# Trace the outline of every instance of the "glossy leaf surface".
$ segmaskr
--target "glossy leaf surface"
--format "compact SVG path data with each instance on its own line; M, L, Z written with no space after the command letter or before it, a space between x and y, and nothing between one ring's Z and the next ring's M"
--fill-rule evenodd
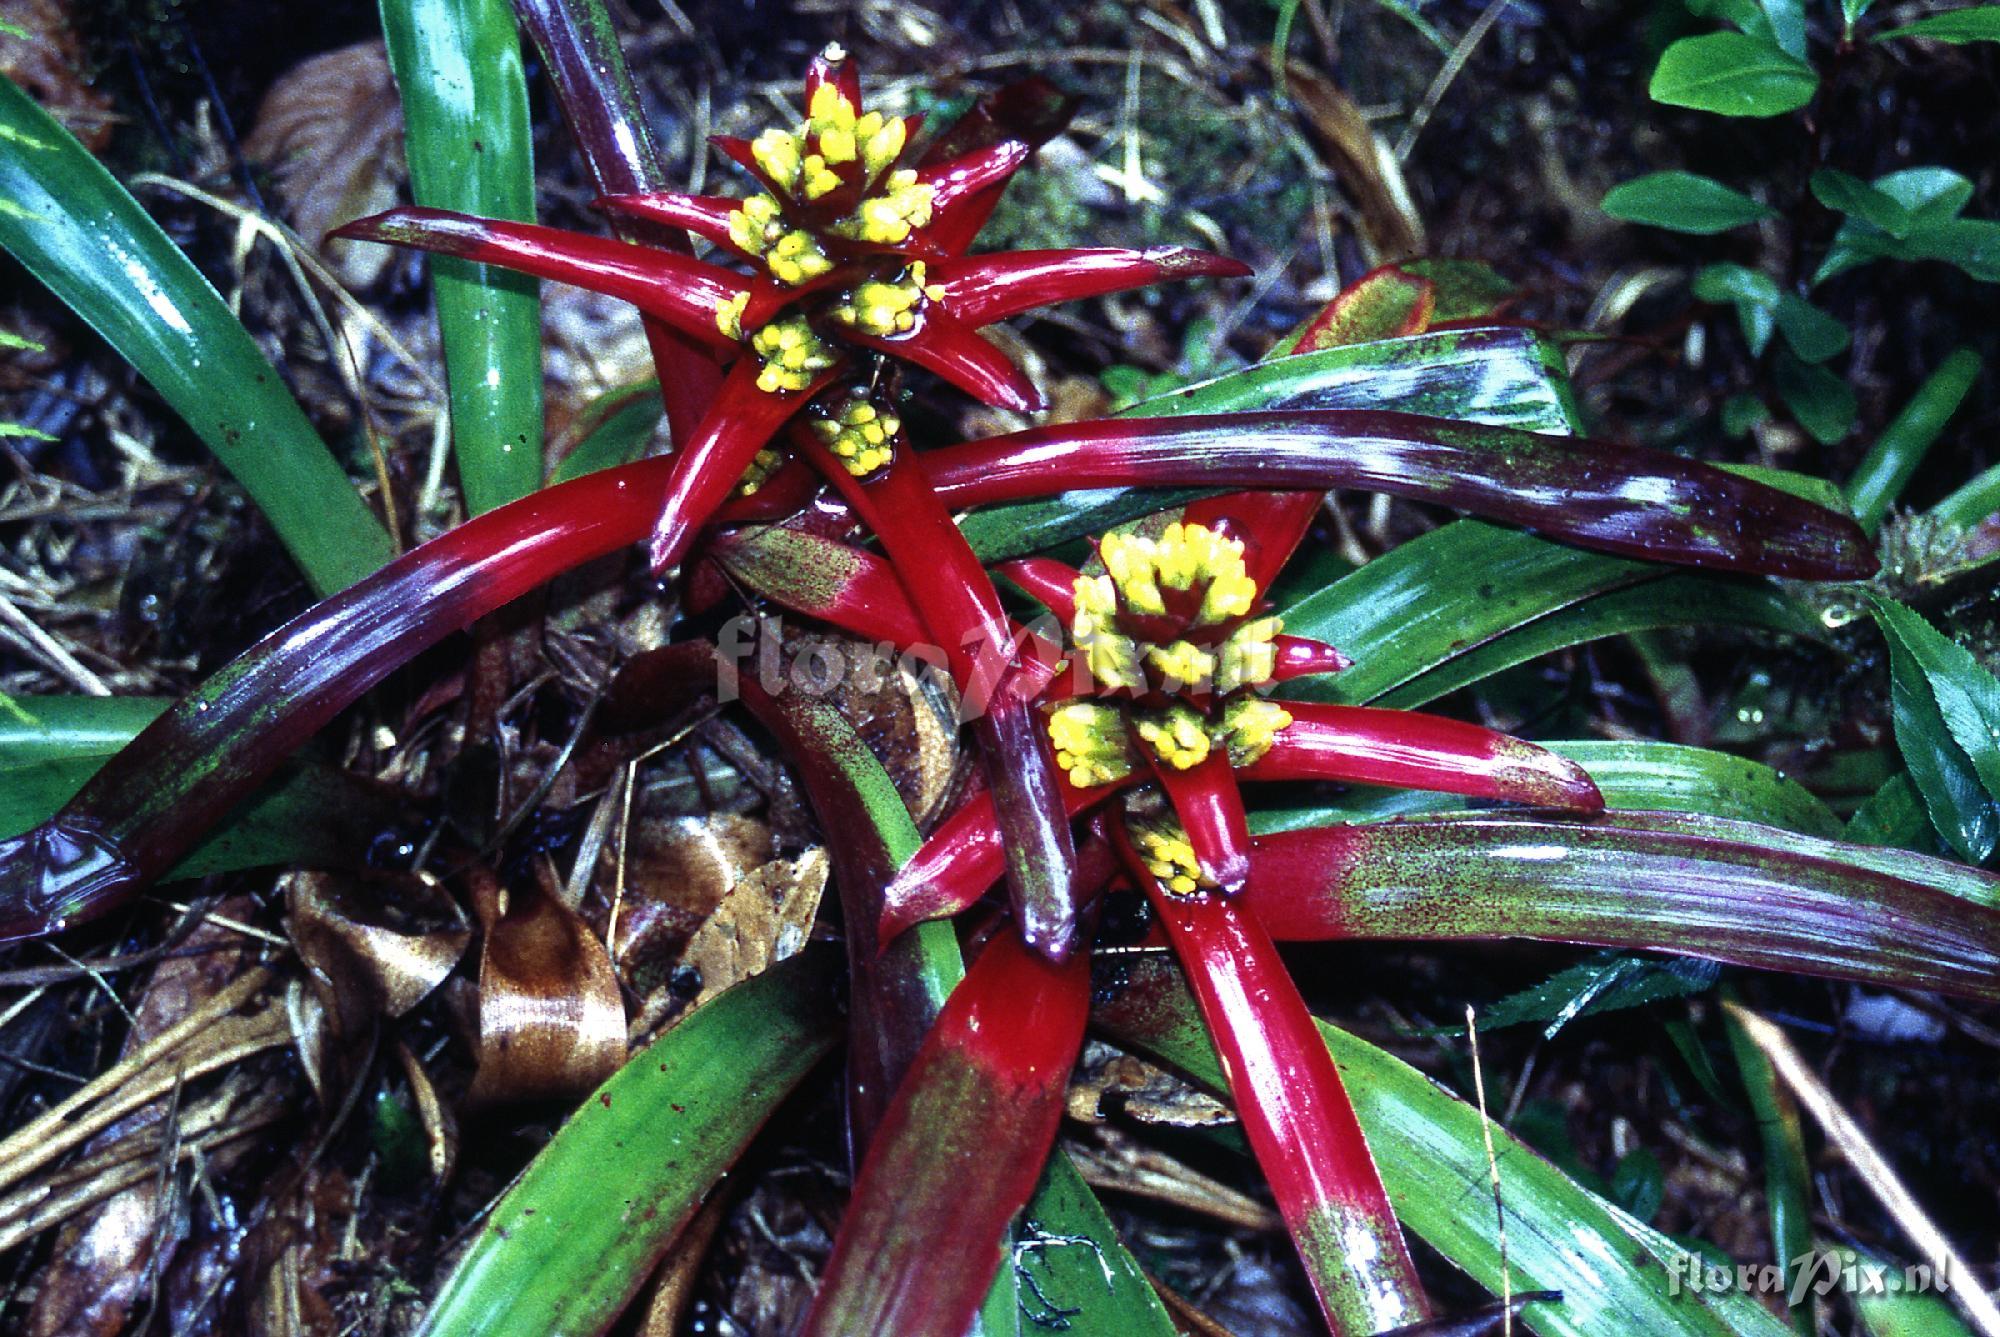
M1497 1125L1491 1129L1508 1213L1508 1258L1515 1292L1541 1288L1562 1292L1563 1302L1531 1305L1523 1315L1527 1328L1548 1337L1602 1337L1608 1333L1642 1332L1659 1337L1781 1337L1789 1331L1747 1294L1669 1293L1670 1266L1694 1261L1683 1248L1588 1192ZM1423 1074L1375 1046L1321 1022L1318 1027L1341 1072L1393 1203L1404 1224L1495 1296L1501 1291L1499 1252L1480 1114ZM1221 1091L1222 1073L1185 985L1169 965L1139 961L1102 992L1092 1024Z
M2000 879L1943 860L1829 841L1758 824L1675 814L1614 812L1595 822L1561 822L1509 814L1466 814L1355 826L1309 828L1260 837L1253 843L1250 903L1276 939L1361 937L1411 940L1513 937L1659 950L1763 968L1936 989L1984 999L2000 996Z
M1964 648L1935 630L1918 612L1880 595L1871 602L1891 651L1893 716L1898 745L1936 829L1962 857L1973 863L1985 862L2000 841L2000 683Z
M0 78L0 244L89 324L160 393L250 494L317 591L326 595L353 583L391 557L390 539L313 429L277 374L207 280L95 158L11 82Z
M1682 171L1659 171L1621 184L1605 194L1601 207L1614 218L1692 234L1711 235L1776 216L1772 209L1711 178Z
M404 112L405 145L413 194L417 204L519 222L534 221L532 142L520 38L508 0L381 0L384 33ZM438 256L430 267L451 402L452 443L469 513L476 514L525 495L542 485L541 308L533 280L500 268Z
M1769 41L1736 32L1720 32L1676 40L1662 56L1648 88L1655 101L1731 116L1766 117L1784 114L1805 105L1817 90L1818 76L1809 64Z

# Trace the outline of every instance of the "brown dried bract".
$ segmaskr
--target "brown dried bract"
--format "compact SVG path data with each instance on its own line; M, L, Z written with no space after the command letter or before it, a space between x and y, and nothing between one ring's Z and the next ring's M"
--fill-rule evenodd
M262 101L243 146L246 156L272 171L285 219L313 246L333 227L394 206L404 174L402 111L382 42L366 41L305 60L278 79ZM326 258L351 285L364 288L380 277L397 257L392 249L340 241L321 247Z
M0 74L16 83L95 154L105 147L118 118L111 111L111 100L88 84L82 49L65 8L55 0L0 0L0 26L0 48ZM22 38L7 30L9 26L28 35Z

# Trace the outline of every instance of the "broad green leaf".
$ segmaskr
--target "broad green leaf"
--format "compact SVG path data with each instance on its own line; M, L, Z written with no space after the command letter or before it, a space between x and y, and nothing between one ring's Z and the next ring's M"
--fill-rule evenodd
M1340 580L1281 610L1288 632L1330 642L1348 654L1355 664L1337 675L1300 681L1295 691L1300 697L1357 704L1370 701L1441 663L1550 612L1651 576L1656 569L1644 563L1590 553L1477 521L1457 521L1400 546Z
M1399 262L1397 267L1403 271L1430 280L1435 287L1435 305L1431 315L1432 324L1474 320L1491 315L1519 292L1519 286L1483 262L1445 257L1430 257Z
M2000 5L1977 5L1927 16L1907 25L1876 34L1872 40L1879 41L1908 37L1920 37L1953 44L1963 44L1982 41L2000 41Z
M1832 445L1843 439L1853 427L1857 411L1854 393L1845 380L1822 366L1804 362L1780 349L1773 366L1774 381L1780 397L1795 419L1816 440L1824 445Z
M1903 244L1914 253L1909 258L1937 260L1953 264L1975 279L1990 283L2000 283L2000 220L1957 218L1931 226L1916 228Z
M667 1251L680 1224L693 1214L787 1094L833 1046L839 1019L830 954L810 950L716 997L631 1058L575 1111L484 1218L438 1294L421 1330L428 1337L476 1337L604 1331Z
M1793 293L1784 293L1779 298L1775 311L1777 325L1796 356L1806 363L1823 362L1847 350L1852 337L1844 324Z
M1693 295L1704 301L1733 304L1746 342L1753 356L1762 356L1776 325L1776 313L1782 294L1774 279L1765 273L1732 263L1709 265L1697 273L1692 285Z
M1774 43L1791 55L1804 58L1806 54L1804 16L1801 0L1686 0L1689 12L1702 16L1719 18L1736 26L1749 36Z
M1915 849L1921 852L1933 852L1936 848L1933 828L1928 820L1922 797L1907 773L1898 773L1885 782L1855 812L1848 822L1844 839L1854 843L1884 845Z
M165 876L170 882L251 868L293 866L360 867L376 841L394 836L407 807L397 794L331 767L302 762L286 769L228 816ZM115 753L171 703L155 698L41 697L14 701L20 713L0 712L0 840L17 835L50 818Z
M1051 1327L1071 1337L1175 1337L1177 1330L1133 1254L1120 1241L1108 1216L1065 1152L1052 1156L1038 1190L1021 1214L1015 1270L1033 1286L1019 1286L1023 1333L1036 1333Z
M1842 837L1844 827L1823 801L1802 786L1762 763L1719 751L1661 742L1612 740L1543 740L1540 745L1579 763L1599 787L1609 810L1669 811L1758 823L1827 838ZM1363 822L1460 810L1465 800L1451 795L1354 787L1336 802L1252 812L1252 830L1259 835L1342 822Z
M1898 747L1939 833L1969 862L1984 863L2000 840L2000 683L1962 647L1930 626L1920 614L1885 596L1870 595L1871 606L1891 649L1892 705Z
M1127 416L1232 412L1268 408L1324 409L1377 408L1541 432L1573 434L1580 429L1558 349L1544 337L1516 327L1443 331L1277 359L1136 405ZM1052 498L984 507L963 519L962 530L976 552L988 562L1041 550L1204 495L1196 490L1123 488L1070 492Z
M1659 171L1618 185L1606 193L1600 205L1604 212L1617 219L1693 234L1712 235L1776 216L1776 211L1708 177L1677 170Z
M1733 438L1740 438L1746 435L1756 426L1770 420L1771 415L1768 407L1755 394L1743 393L1732 396L1724 403L1721 413L1721 425L1725 434Z
M1695 958L1656 959L1608 951L1590 960L1564 969L1532 987L1500 999L1479 1010L1480 1029L1491 1030L1527 1023L1545 1023L1542 1038L1552 1040L1572 1021L1583 1016L1640 1007L1655 1002L1706 992L1715 985L1721 969L1716 963Z
M383 30L404 113L406 153L415 203L488 218L534 222L532 140L520 38L508 0L380 0ZM468 509L474 515L526 495L542 485L541 308L535 280L509 270L437 256L430 263L450 399L452 444Z
M1822 622L1781 587L1769 582L1678 571L1650 578L1636 585L1599 594L1499 633L1492 639L1449 658L1381 696L1380 704L1415 709L1468 685L1545 654L1603 637L1689 625L1732 625L1760 627L1823 640L1830 634Z
M2000 465L1995 465L1970 479L1937 504L1928 514L1942 522L1962 530L1971 528L2000 510Z
M1672 1283L1696 1263L1695 1255L1584 1189L1504 1129L1491 1126L1507 1217L1508 1265L1513 1292L1544 1288L1563 1292L1563 1302L1528 1306L1522 1326L1545 1337L1601 1337L1605 1334L1645 1332L1650 1337L1781 1337L1789 1331L1747 1295L1695 1293ZM1418 1071L1373 1045L1321 1023L1401 1221L1493 1295L1501 1292L1500 1253L1480 1114ZM1114 1037L1139 1046L1217 1091L1224 1088L1221 1072L1183 984L1151 965L1134 969L1124 992L1104 1005L1099 1018Z
M1856 1271L1856 1282L1846 1289L1860 1315L1866 1337L1975 1337L1975 1332L1946 1294L1936 1287L1932 1268L1862 1255L1851 1248L1822 1245L1824 1251L1835 1254ZM1955 1279L1953 1285L1965 1284Z
M1770 117L1796 110L1810 101L1818 86L1814 68L1772 42L1739 33L1721 32L1677 40L1665 50L1650 82L1649 94L1657 102L1738 117Z
M174 408L255 501L316 590L323 595L344 588L391 557L390 539L306 419L277 373L207 280L97 160L11 81L0 79L0 244L106 339Z
M1976 351L1961 347L1948 355L1877 439L1846 484L1845 496L1856 518L1867 532L1874 533L1977 378L1980 366Z
M1816 284L1872 259L1933 260L1954 264L1981 281L2000 282L2000 223L1958 217L1973 192L1971 181L1945 168L1912 168L1875 179L1873 186L1908 211L1911 222L1901 238L1856 217L1845 219L1812 282Z
M1810 181L1811 192L1822 205L1860 220L1896 238L1905 237L1914 221L1909 209L1888 192L1845 172L1829 168L1816 171Z

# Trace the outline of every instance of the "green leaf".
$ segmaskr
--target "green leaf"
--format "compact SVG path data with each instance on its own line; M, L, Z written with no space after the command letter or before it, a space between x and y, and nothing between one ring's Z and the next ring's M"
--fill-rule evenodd
M1175 1337L1177 1330L1136 1259L1119 1240L1110 1219L1066 1154L1059 1150L1050 1160L1037 1191L1023 1211L1015 1270L1033 1286L1021 1286L1026 1331L1057 1330L1071 1337Z
M1856 518L1872 536L1976 380L1981 366L1976 351L1961 347L1948 355L1878 438L1847 483L1843 492Z
M1733 438L1740 438L1746 435L1756 426L1770 420L1771 415L1767 406L1756 395L1743 393L1731 396L1724 404L1721 413L1721 425L1725 434Z
M1909 209L1889 193L1845 172L1830 168L1817 170L1810 179L1810 187L1815 198L1826 207L1858 219L1896 238L1905 237L1914 221Z
M1832 445L1843 439L1853 427L1857 411L1854 393L1844 380L1824 367L1804 362L1780 349L1774 364L1774 381L1780 397L1799 424L1821 445Z
M1696 274L1691 291L1700 300L1734 305L1748 347L1753 356L1761 356L1768 344L1776 324L1776 314L1782 294L1775 281L1762 272L1731 263L1709 265Z
M1766 1053L1753 1042L1733 1010L1724 1010L1724 1025L1762 1142L1767 1209L1771 1224L1772 1256L1782 1261L1803 1258L1812 1248L1810 1173L1796 1104L1780 1083ZM1792 1323L1802 1337L1813 1337L1815 1330L1810 1299L1802 1295L1799 1302L1789 1306Z
M2000 837L2000 683L1965 649L1935 630L1921 615L1890 598L1870 594L1871 607L1891 650L1893 716L1898 746L1939 833L1968 862L1981 863L1991 856Z
M1650 1224L1663 1204L1665 1195L1664 1174L1658 1157L1647 1148L1637 1147L1621 1158L1614 1169L1609 1186L1613 1201L1639 1221Z
M1812 282L1816 284L1872 259L1936 260L1954 264L1981 281L2000 282L2000 223L1958 217L1973 192L1972 182L1947 168L1912 168L1878 178L1872 185L1904 208L1912 217L1906 235L1899 237L1852 216L1844 221Z
M1573 434L1580 430L1559 348L1538 334L1515 327L1443 331L1276 359L1142 403L1120 416L1234 412L1270 408L1324 409L1378 408L1547 433ZM983 507L965 518L960 527L976 553L989 562L1044 549L1207 494L1193 489L1118 488L1070 492L1052 498Z
M294 866L361 867L375 841L394 832L405 817L406 805L398 794L332 767L307 763L291 766L242 803L165 876L165 881L181 880L252 868ZM0 713L0 840L28 831L57 812L109 758L172 703L156 698L40 697L13 701L14 710Z
M1738 117L1769 117L1797 110L1811 100L1817 88L1817 76L1812 67L1773 43L1739 33L1720 32L1676 40L1663 54L1649 86L1650 96L1657 102Z
M1906 37L1920 37L1956 45L1982 41L2000 41L2000 6L1981 5L1931 15L1904 26L1876 34L1872 39L1877 42Z
M1714 962L1693 958L1655 959L1607 951L1588 962L1569 967L1534 986L1502 999L1480 1011L1479 1026L1486 1031L1531 1022L1545 1022L1544 1039L1553 1039L1570 1022L1581 1016L1628 1009L1706 991L1716 983L1720 967Z
M2000 283L2000 221L1959 218L1914 230L1904 244L1913 259L1933 259L1953 264L1975 279L1990 283Z
M1513 1292L1544 1288L1563 1292L1562 1303L1530 1305L1525 1324L1544 1337L1600 1337L1608 1333L1644 1332L1653 1337L1782 1337L1789 1331L1747 1294L1698 1293L1675 1283L1696 1261L1690 1252L1593 1195L1505 1130L1491 1125L1507 1218L1509 1274ZM1320 1028L1342 1074L1400 1220L1491 1294L1501 1293L1500 1253L1481 1115L1417 1070L1354 1036L1321 1023ZM1113 1036L1144 1049L1217 1091L1224 1088L1221 1072L1183 984L1158 965L1134 967L1122 994L1108 1001L1098 1016Z
M1848 823L1844 838L1849 842L1901 847L1928 853L1936 850L1934 836L1921 796L1907 772L1899 773L1883 783L1855 812Z
M531 223L535 220L531 132L519 34L508 0L380 0L387 51L401 97L411 185L416 204L491 218ZM543 481L540 304L534 279L496 267L437 256L430 264L450 399L452 442L468 509L474 515L535 491Z
M1431 316L1432 324L1473 320L1490 316L1518 293L1520 287L1484 262L1433 256L1399 262L1397 269L1432 281L1435 288L1435 305Z
M0 244L98 332L152 384L250 494L321 595L346 587L390 558L390 540L255 344L206 279L98 161L12 82L0 78Z
M1687 233L1711 235L1776 216L1776 211L1708 177L1675 170L1652 173L1614 187L1604 196L1600 207L1613 218Z
M787 1094L835 1044L838 1020L831 955L811 950L719 995L631 1058L576 1110L488 1213L441 1289L421 1330L429 1337L602 1331L614 1319L671 1243L678 1227L696 1210Z
M1851 341L1850 333L1844 324L1793 293L1784 293L1779 298L1775 312L1777 325L1796 356L1806 363L1821 363L1847 350Z
M636 460L658 426L665 410L655 381L607 392L583 412L589 422L580 441L559 462L548 479L553 485L599 470Z
M1768 582L1682 572L1651 577L1638 584L1591 597L1502 632L1484 643L1461 651L1445 645L1450 657L1379 697L1380 704L1414 709L1536 657L1588 641L1675 626L1726 625L1759 627L1822 640L1830 634L1820 619L1785 590ZM1447 598L1457 582L1439 581Z

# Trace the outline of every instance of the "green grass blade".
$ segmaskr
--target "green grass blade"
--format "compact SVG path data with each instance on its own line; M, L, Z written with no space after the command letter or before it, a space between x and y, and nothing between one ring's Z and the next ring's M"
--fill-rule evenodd
M1787 1337L1790 1330L1747 1293L1694 1292L1676 1283L1697 1260L1693 1254L1582 1188L1503 1129L1492 1129L1506 1214L1512 1290L1559 1289L1563 1302L1531 1304L1523 1313L1523 1326L1545 1337L1600 1337L1609 1333L1645 1333L1652 1337ZM1500 1254L1479 1113L1409 1065L1365 1041L1321 1023L1401 1221L1490 1292L1501 1293ZM1134 963L1122 994L1098 1011L1095 1018L1114 1038L1152 1053L1215 1090L1224 1089L1220 1068L1184 984L1161 963Z
M390 539L315 432L277 374L211 285L105 168L11 81L0 79L0 244L83 318L141 373L208 446L258 505L316 590L323 595L346 587L392 556Z
M1750 1039L1733 1012L1724 1011L1724 1023L1750 1107L1757 1122L1763 1153L1768 1216L1771 1224L1773 1256L1782 1265L1806 1256L1813 1248L1809 1170L1796 1103L1779 1081L1767 1055ZM1799 1302L1788 1302L1790 1322L1802 1337L1813 1337L1815 1329L1810 1298L1802 1296Z
M1980 367L1978 355L1967 347L1952 352L1878 437L1845 486L1845 496L1858 522L1872 535L1976 380Z
M535 221L531 133L519 34L508 0L381 0L383 27L404 113L412 192L418 205L520 222ZM430 262L450 398L453 447L468 508L476 514L524 496L543 481L540 306L536 282L523 274L438 256Z
M1821 621L1773 582L1678 572L1608 592L1539 617L1425 671L1381 697L1380 704L1406 708L1418 708L1460 688L1547 653L1608 636L1680 626L1753 626L1821 639L1829 634ZM1448 575L1438 583L1447 596L1453 582ZM1480 586L1487 583L1482 573L1466 573Z
M665 411L656 382L650 382L608 391L583 412L588 422L577 445L562 458L550 475L551 484L565 482L591 472L636 460L659 424Z
M831 954L808 952L722 994L634 1056L581 1105L490 1212L439 1293L422 1330L426 1337L540 1337L552 1333L595 1333L608 1326L652 1270L682 1222L695 1211L784 1097L836 1043L838 1022Z

